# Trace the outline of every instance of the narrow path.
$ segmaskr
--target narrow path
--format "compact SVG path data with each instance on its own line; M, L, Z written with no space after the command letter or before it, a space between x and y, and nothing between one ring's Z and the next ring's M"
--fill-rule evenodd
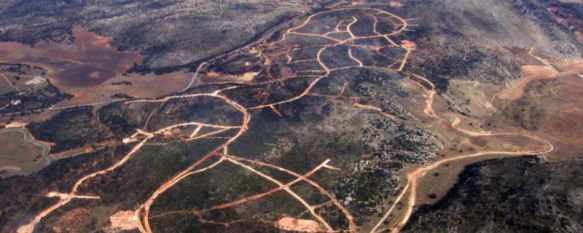
M14 89L14 91L19 91L19 88L13 85L10 81L5 75L0 73L0 75L5 81L7 85Z
M49 156L50 147L44 144L37 141L32 136L28 130L20 128L9 128L5 129L1 129L0 133L5 133L16 132L21 134L23 140L39 148L41 148L41 155L45 161L46 165L48 166L52 161L50 157Z

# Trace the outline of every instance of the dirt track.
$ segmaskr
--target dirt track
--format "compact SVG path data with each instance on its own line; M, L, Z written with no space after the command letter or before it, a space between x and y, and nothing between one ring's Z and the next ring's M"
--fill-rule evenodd
M234 135L183 170L170 177L134 210L134 218L139 231L145 233L153 233L149 219L172 214L192 214L202 218L202 213L210 210L230 208L263 198L279 191L284 191L303 206L318 223L319 227L308 227L306 231L320 231L315 229L323 229L327 232L355 232L359 231L349 210L329 191L308 177L322 169L338 170L329 164L331 161L325 160L306 174L300 174L279 166L260 161L247 159L229 152L228 147L247 131L251 118L250 110L269 108L276 114L281 115L277 110L278 106L294 102L313 94L312 90L317 83L329 77L333 72L348 69L379 69L394 72L405 72L408 58L414 55L415 42L403 41L398 45L391 37L399 35L408 29L407 20L386 11L370 7L338 7L310 15L300 24L285 31L279 40L257 46L264 49L276 47L293 36L318 38L328 42L318 47L315 57L301 62L315 62L318 68L287 77L277 77L264 83L283 82L303 76L313 78L303 91L286 99L249 106L245 106L229 98L225 93L242 87L236 85L206 93L174 95L158 99L143 99L124 102L125 106L140 103L163 104L170 100L179 99L214 98L223 102L239 113L241 118L241 125L225 125L200 122L181 122L153 131L147 131L148 123L142 128L136 129L136 133L123 141L137 142L125 156L110 167L87 175L78 180L69 193L51 194L48 198L60 198L59 202L37 214L28 224L18 228L18 233L32 233L36 225L46 216L77 198L96 199L101 197L79 194L79 187L96 177L118 169L140 151L144 145L152 139L162 134L173 135L173 130L185 127L195 127L189 137L176 140L192 141L233 130ZM187 177L210 170L226 162L236 165L276 185L274 189L202 210L187 210L170 212L150 217L150 210L157 198ZM404 216L391 231L398 232L408 220L414 209L419 181L426 173L448 162L493 155L508 156L547 153L553 150L553 145L547 141L524 132L513 133L501 132L493 132L463 128L460 123L464 120L458 116L452 115L445 116L436 112L434 108L434 99L438 95L432 82L420 75L412 75L411 79L421 86L425 92L423 114L435 122L442 123L465 137L493 137L510 135L524 137L526 141L537 144L541 148L516 150L489 150L440 159L427 166L414 169L407 173L407 181L397 199L381 219L369 232L379 232L385 230L382 225L385 219L394 211L397 202L407 199L407 204ZM360 21L355 15L349 22L339 21L333 30L319 33L302 31L317 17L334 12L345 11L349 14L355 9L374 16L374 35L364 36L356 36L351 27ZM331 204L339 208L348 223L348 229L336 229L317 213L317 206L311 204L298 194L291 190L290 186L300 181L306 182L328 198ZM360 47L372 50L378 49L378 45L352 44L355 40L379 38L387 42L388 46L405 50L404 58L400 58L389 67L382 67L368 65L353 54L353 48ZM321 57L326 51L337 46L349 46L347 55L354 65L334 67ZM255 169L251 165L266 167L284 172L296 178L291 182L283 182ZM279 57L287 57L287 64L301 61L294 59L291 50L277 54L260 51L259 55L267 62ZM392 32L380 33L376 27L381 16L398 25ZM399 122L396 117L384 112L377 106L365 105L354 102L353 107L367 111L373 111ZM198 79L199 71L206 63L201 63L185 90ZM346 87L345 84L338 96L322 96L328 98L340 98ZM211 159L218 159L206 167L200 166ZM344 39L334 38L339 34L349 35ZM200 134L201 129L209 129L210 133ZM272 63L266 62L267 66Z

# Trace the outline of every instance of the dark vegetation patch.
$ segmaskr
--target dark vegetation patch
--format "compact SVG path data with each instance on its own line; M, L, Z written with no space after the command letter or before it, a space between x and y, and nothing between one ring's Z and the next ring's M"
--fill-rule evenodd
M100 123L93 114L93 107L78 107L80 108L75 108L64 110L48 120L43 122L29 124L27 127L36 138L43 141L54 142L55 144L51 149L51 153L55 153L63 151L114 138L114 136L109 128Z
M469 166L460 174L458 182L441 201L431 206L423 206L415 213L402 232L445 232L449 229L454 228L461 232L578 232L582 229L581 222L583 218L583 203L580 199L583 195L582 161L568 161L547 163L533 157L498 159L483 162Z

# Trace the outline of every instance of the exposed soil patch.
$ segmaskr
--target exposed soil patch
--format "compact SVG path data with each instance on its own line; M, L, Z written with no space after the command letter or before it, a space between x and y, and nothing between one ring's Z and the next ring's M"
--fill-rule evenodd
M59 88L95 86L115 76L124 72L130 68L136 63L140 63L142 59L140 55L131 53L121 52L111 47L107 38L99 36L80 27L73 27L73 42L69 44L61 44L43 41L36 44L32 47L22 44L11 42L0 42L0 50L2 54L0 59L11 62L29 63L34 64L49 70L49 77Z
M275 226L280 229L288 231L301 232L322 232L323 230L316 221L304 219L300 219L289 217L284 217L275 222Z

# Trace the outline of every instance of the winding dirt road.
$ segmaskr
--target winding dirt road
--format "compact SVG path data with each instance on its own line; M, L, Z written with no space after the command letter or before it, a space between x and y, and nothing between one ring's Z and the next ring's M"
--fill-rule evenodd
M451 121L437 114L433 107L434 102L434 98L437 92L433 83L429 80L419 75L413 74L414 80L422 82L427 86L419 85L426 91L426 105L423 112L426 116L440 122L450 122L451 128L468 137L486 137L509 136L518 136L527 138L543 146L539 149L523 150L490 150L455 156L438 160L427 166L421 167L407 172L407 182L393 204L389 209L370 231L372 233L382 232L390 230L382 227L386 219L394 212L395 206L406 198L407 204L404 215L398 223L396 227L391 229L391 233L397 233L405 226L413 212L415 206L419 181L426 174L442 165L450 162L467 160L494 155L507 157L537 154L546 154L554 150L554 145L547 140L526 132L517 132L519 133L507 132L496 133L481 130L475 131L460 127L461 118L450 113L445 115L453 118Z
M228 97L225 93L246 85L236 85L207 93L173 95L158 99L144 99L123 102L125 106L140 103L163 104L170 100L177 99L213 98L221 101L240 114L240 125L224 125L193 121L176 123L154 131L148 131L148 122L133 135L125 139L124 142L135 142L133 148L118 161L105 169L91 173L79 179L68 193L49 193L46 197L60 199L57 203L43 210L30 221L18 229L18 233L32 233L39 222L54 211L68 204L74 199L89 199L96 200L101 197L79 193L79 188L92 179L118 169L134 156L151 140L163 134L173 135L173 130L186 127L194 128L188 137L176 139L185 142L198 140L231 131L235 134L183 170L170 177L149 195L134 212L139 231L143 233L154 233L149 219L174 214L192 214L202 219L202 214L212 210L230 208L261 199L280 191L285 192L302 205L326 232L357 232L358 228L350 211L331 193L309 177L322 169L339 170L330 164L331 160L325 160L305 174L300 174L280 166L235 155L228 151L229 146L247 131L251 118L250 110L268 108L281 117L277 107L297 101L307 96L320 96L332 99L341 99L348 84L344 84L338 96L326 96L312 93L312 89L320 81L329 77L333 72L348 69L379 69L394 72L404 72L409 58L415 50L415 43L408 41L394 42L394 37L408 30L409 24L407 20L384 10L365 5L347 7L339 5L333 8L310 15L300 24L285 31L279 40L258 45L259 55L265 62L266 66L264 70L269 73L271 61L280 56L287 57L287 64L302 62L315 62L319 68L301 73L253 84L258 85L279 82L300 78L314 78L304 90L298 94L282 100L264 103L246 107ZM276 188L202 210L186 210L169 212L150 216L151 207L157 199L171 188L189 176L210 170L226 162L231 163L276 185ZM545 146L537 150L502 151L485 151L442 159L424 167L418 168L407 173L407 181L397 199L380 221L375 225L371 232L379 232L385 219L394 211L396 203L407 198L408 202L405 216L400 220L393 232L397 232L408 220L413 211L419 180L428 172L448 162L493 155L517 156L527 154L546 153L554 149L550 143L531 135L520 134ZM329 199L327 203L335 206L340 210L348 225L348 229L337 229L315 211L323 205L312 205L289 187L299 182L306 182ZM453 121L437 114L433 108L434 97L438 95L432 82L418 74L410 77L424 88L426 97L423 112L426 116L440 122L448 122L452 128L469 137L493 137L511 134L468 130L460 127L461 118L453 116ZM364 48L377 52L384 46L353 43L363 39L382 39L388 44L384 47L399 48L405 51L404 58L398 58L390 67L382 67L366 64L355 55L353 49ZM303 48L292 48L284 52L276 53L264 52L286 42L291 35L318 38L328 42L318 47L315 57L296 61L291 51ZM316 17L343 11L349 17L339 21L332 30L320 33L303 32ZM347 55L354 65L333 67L322 58L324 52L338 46L348 46ZM360 22L357 14L350 17L352 12L364 13L373 19L373 35L357 36L353 30L355 25ZM283 182L256 169L250 165L260 166L281 171L296 178L290 182ZM367 111L373 111L399 122L397 117L384 112L377 106L361 104L350 98L344 99L352 102L353 107ZM397 26L390 32L380 33L377 25L380 20L389 20ZM209 61L200 64L187 87L182 91L187 91L198 78L199 74ZM204 167L200 166L211 159L218 159ZM148 119L154 114L163 114L153 110ZM211 132L199 134L205 128ZM345 39L334 36L347 35Z

